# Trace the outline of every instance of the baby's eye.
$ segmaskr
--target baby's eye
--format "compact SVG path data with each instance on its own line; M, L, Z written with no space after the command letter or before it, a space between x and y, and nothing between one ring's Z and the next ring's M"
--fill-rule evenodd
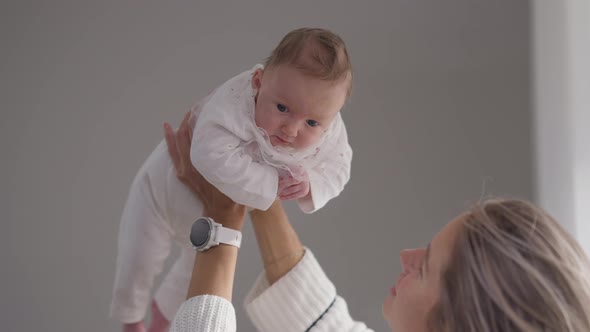
M287 112L287 108L286 106L281 104L277 104L277 107L278 111L283 113Z
M307 120L307 124L312 127L318 126L320 124L317 121L313 120Z

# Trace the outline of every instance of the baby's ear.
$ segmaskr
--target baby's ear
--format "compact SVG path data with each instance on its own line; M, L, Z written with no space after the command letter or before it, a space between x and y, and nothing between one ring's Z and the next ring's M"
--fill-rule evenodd
M251 79L253 89L256 90L260 89L262 83L263 69L259 68L253 73L252 80Z

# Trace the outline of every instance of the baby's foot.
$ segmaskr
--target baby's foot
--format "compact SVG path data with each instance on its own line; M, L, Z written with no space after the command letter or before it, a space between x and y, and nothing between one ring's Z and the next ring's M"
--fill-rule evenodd
M155 301L152 301L151 308L151 321L150 326L148 332L167 332L169 327L170 323L163 314Z
M146 332L145 326L143 321L139 321L141 322L133 323L128 323L123 325L123 332Z

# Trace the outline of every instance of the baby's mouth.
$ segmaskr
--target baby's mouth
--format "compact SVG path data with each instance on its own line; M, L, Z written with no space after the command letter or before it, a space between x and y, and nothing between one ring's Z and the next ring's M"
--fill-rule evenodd
M274 136L278 142L284 145L288 145L292 143L284 139L277 135Z
M276 137L282 142L288 144L289 142L285 140L280 137Z

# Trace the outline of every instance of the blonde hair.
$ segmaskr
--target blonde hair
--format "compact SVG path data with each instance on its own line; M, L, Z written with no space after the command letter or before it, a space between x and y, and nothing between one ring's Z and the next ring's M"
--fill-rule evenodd
M265 61L265 68L270 68L285 64L292 65L305 74L315 78L328 81L337 81L350 78L349 80L348 95L350 95L352 87L352 65L344 41L337 35L329 30L316 28L301 28L289 32L280 42Z
M583 250L561 225L545 212L530 203L518 200L490 199L474 206L465 216L463 228L455 244L451 262L442 276L440 301L430 313L429 324L430 330L450 332L465 331L490 332L505 331L590 332L590 264Z

